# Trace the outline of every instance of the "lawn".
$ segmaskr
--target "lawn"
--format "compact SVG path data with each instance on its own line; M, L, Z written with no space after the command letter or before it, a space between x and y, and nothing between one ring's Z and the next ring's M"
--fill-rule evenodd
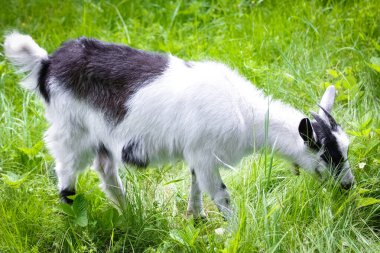
M0 0L0 35L14 29L30 35L51 54L65 40L85 36L112 42L123 43L140 49L170 53L187 60L200 60L211 59L222 62L232 67L265 92L298 108L307 114L318 109L317 104L326 86L334 84L338 92L333 115L350 136L349 160L356 178L356 187L347 192L331 181L319 182L306 173L296 176L291 173L291 164L268 150L262 150L243 159L234 170L223 170L222 176L232 195L236 214L231 221L225 222L209 198L204 198L208 222L196 222L186 214L190 173L182 162L144 170L121 168L122 181L127 185L128 208L121 214L113 207L99 188L99 179L94 171L88 170L80 176L77 186L78 192L73 206L61 204L56 187L53 160L43 143L43 133L47 129L42 102L39 98L23 90L18 84L21 79L0 50L0 252L342 252L380 252L380 4L375 0L268 1L264 0L219 1L145 0L115 1L96 1Z

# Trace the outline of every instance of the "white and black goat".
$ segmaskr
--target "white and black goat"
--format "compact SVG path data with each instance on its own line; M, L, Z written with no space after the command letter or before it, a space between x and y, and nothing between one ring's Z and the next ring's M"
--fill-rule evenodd
M188 209L195 217L203 216L201 192L209 193L217 207L225 214L229 214L230 196L219 174L219 168L229 164L235 164L244 156L265 145L265 141L277 151L305 170L319 176L330 173L346 189L353 185L354 179L347 158L349 139L330 114L334 102L335 90L333 86L328 87L321 100L319 114L313 114L314 120L310 120L301 112L279 101L271 100L235 71L222 64L214 62L186 62L174 56L145 52L122 45L104 43L94 39L82 38L65 42L59 49L49 56L46 51L37 45L30 36L15 32L6 36L4 46L6 57L23 72L30 73L21 83L24 87L41 95L46 107L46 117L50 125L45 137L46 144L55 159L60 194L63 201L72 202L67 196L75 194L75 186L78 173L84 169L95 159L95 167L102 179L104 189L111 199L121 204L125 201L125 190L118 174L118 167L124 163L145 167L149 164L163 163L183 159L190 169L192 177Z

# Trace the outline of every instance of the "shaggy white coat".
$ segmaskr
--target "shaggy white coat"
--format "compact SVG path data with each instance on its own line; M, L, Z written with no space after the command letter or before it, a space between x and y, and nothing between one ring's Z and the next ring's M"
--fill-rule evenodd
M279 101L267 97L259 90L235 71L220 63L212 62L192 62L192 68L187 67L181 59L170 55L168 69L158 78L135 93L131 99L125 102L128 112L124 120L115 126L110 124L103 113L86 103L75 98L55 80L50 80L50 103L46 105L46 117L50 125L45 137L46 144L56 160L56 170L61 190L75 184L77 173L91 163L96 155L94 147L103 142L112 155L112 160L98 158L96 164L104 182L104 187L114 200L123 199L124 189L116 169L122 165L122 148L128 141L138 139L142 147L140 157L147 156L152 164L166 163L183 159L194 172L188 210L196 216L203 215L200 192L208 192L221 210L228 215L229 209L229 196L227 190L223 188L218 168L236 164L244 156L265 145L266 135L268 145L310 173L323 172L328 167L320 159L320 153L311 152L304 143L298 132L300 120L306 117L303 113ZM23 83L25 88L36 91L37 77L40 61L47 58L47 53L28 36L14 33L6 37L4 48L7 57L24 71L31 72ZM331 111L335 90L330 89L320 103ZM339 136L340 146L347 157L348 139L342 130ZM353 180L352 173L341 180Z

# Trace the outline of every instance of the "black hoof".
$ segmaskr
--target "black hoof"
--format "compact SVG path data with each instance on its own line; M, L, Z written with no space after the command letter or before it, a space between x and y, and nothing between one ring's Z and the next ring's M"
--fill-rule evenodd
M73 202L73 200L67 197L70 196L74 195L76 194L75 190L73 190L65 189L60 192L60 198L63 203L70 204L70 206Z
M195 227L196 226L198 226L202 224L207 223L208 220L206 216L200 216L198 217L193 217Z

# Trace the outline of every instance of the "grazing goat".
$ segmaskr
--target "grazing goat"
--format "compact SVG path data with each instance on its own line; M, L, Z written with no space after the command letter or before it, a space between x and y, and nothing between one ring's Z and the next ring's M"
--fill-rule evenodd
M140 167L183 159L190 169L192 178L188 210L195 217L203 217L201 192L207 192L224 215L228 216L230 209L230 197L219 173L219 168L229 164L236 164L242 157L267 144L305 170L319 176L330 174L347 189L353 185L354 179L347 159L348 137L330 114L334 103L335 91L333 86L328 87L321 100L319 113L311 120L297 110L279 101L270 99L243 77L223 64L210 61L200 62L187 62L173 56L142 51L123 45L105 43L94 39L82 38L65 42L60 48L50 55L36 44L30 36L15 32L6 36L4 46L6 57L23 72L30 73L21 83L26 89L34 91L43 98L46 109L46 117L50 125L45 137L46 144L55 159L55 167L61 199L65 202L73 202L67 196L75 194L75 186L78 173L84 169L95 159L95 169L99 172L104 190L112 200L122 205L125 200L125 190L118 174L118 168L123 162Z

